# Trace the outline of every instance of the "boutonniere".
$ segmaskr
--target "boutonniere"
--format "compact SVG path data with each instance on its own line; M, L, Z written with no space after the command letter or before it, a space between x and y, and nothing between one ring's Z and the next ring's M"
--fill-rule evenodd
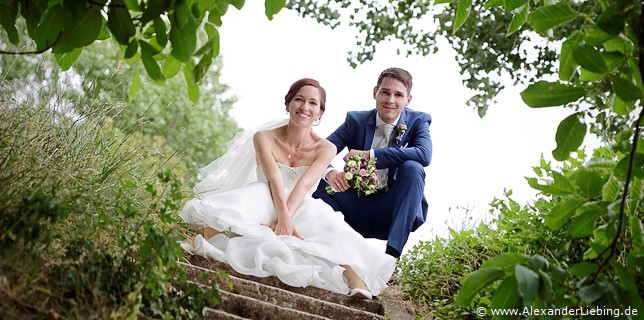
M407 126L405 122L401 122L398 128L398 133L395 139L396 139L397 143L400 143L402 139L402 138L407 130Z

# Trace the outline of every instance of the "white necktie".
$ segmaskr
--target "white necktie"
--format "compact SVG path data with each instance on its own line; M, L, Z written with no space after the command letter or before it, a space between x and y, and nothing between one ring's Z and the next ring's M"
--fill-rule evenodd
M392 133L394 126L390 124L382 124L377 126L372 144L372 149L379 148L384 148L388 147L391 139ZM388 179L388 168L376 170L376 174L381 184L381 188L386 188Z

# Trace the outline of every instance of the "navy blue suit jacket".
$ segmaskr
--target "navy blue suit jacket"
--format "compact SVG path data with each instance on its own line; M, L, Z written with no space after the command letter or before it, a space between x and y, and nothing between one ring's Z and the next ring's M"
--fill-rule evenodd
M377 169L390 168L388 184L391 185L395 184L397 167L406 161L416 161L425 167L430 164L432 155L432 144L429 131L429 126L432 120L429 114L405 108L401 114L399 120L394 129L395 136L398 136L400 124L405 123L407 128L400 140L394 139L392 148L379 148L374 150L374 154L377 160L376 165ZM361 150L370 150L373 141L376 124L376 109L368 111L356 111L348 112L344 123L330 135L327 139L336 145L338 154L345 148ZM427 203L423 194L422 202L418 205L422 206L422 216L416 218L414 225L414 230L425 221L427 213Z

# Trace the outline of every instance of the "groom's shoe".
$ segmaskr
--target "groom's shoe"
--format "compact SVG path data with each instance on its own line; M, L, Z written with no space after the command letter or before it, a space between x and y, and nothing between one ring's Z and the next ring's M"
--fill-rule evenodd
M387 245L385 253L390 255L395 258L398 259L400 258L400 253L398 253L398 251L393 248Z

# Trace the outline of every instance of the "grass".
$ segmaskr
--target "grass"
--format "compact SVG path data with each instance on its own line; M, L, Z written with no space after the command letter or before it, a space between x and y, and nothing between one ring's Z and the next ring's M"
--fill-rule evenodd
M176 241L181 238L173 215L183 201L185 190L173 170L180 160L167 156L173 152L154 142L154 138L132 131L123 131L113 126L111 116L119 113L118 106L110 107L83 97L70 98L59 92L44 90L36 102L27 100L21 103L9 100L6 92L2 93L0 120L0 286L0 318L131 318L136 317L195 318L206 303L214 307L218 302L218 292L187 285L182 291L171 283L182 279L182 269L175 264L181 253ZM65 112L72 104L83 105L84 114Z

